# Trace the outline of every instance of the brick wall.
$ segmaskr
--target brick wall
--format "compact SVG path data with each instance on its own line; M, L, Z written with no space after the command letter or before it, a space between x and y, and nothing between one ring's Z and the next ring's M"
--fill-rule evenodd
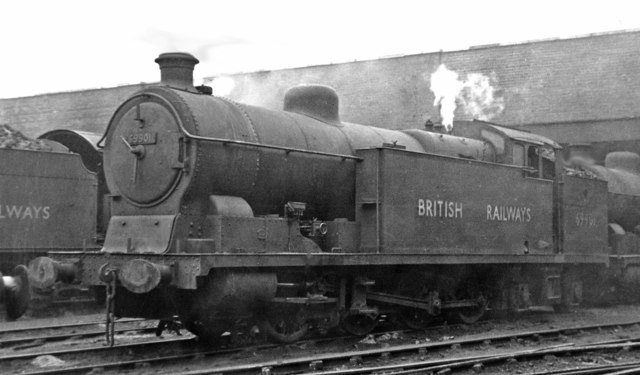
M491 120L499 123L517 125L640 117L640 90L636 89L640 84L640 32L623 32L572 39L543 41L503 46L494 46L451 52L422 54L371 61L232 75L236 84L229 96L235 100L280 109L286 88L299 83L320 83L335 87L341 97L341 115L343 120L392 128L404 128L421 126L427 118L439 118L437 111L433 106L434 97L430 90L429 77L441 63L464 76L471 72L494 77L494 86L504 100L504 111ZM455 119L470 120L469 116L458 106Z
M113 88L57 93L20 98L0 100L0 124L7 124L31 137L36 137L47 131L55 129L72 129L99 133L103 132L116 109L123 101L133 93L141 89L143 85L138 84Z
M438 119L439 115L433 105L434 97L429 88L431 75L441 63L462 75L477 73L493 77L493 84L504 101L504 110L491 120L498 123L525 126L539 124L547 136L571 138L571 134L594 124L598 132L607 127L612 119L627 119L624 132L609 132L607 140L614 138L627 139L632 136L640 140L640 105L640 90L636 90L640 83L640 31L607 34L571 39L542 41L502 46L490 46L459 51L421 54L385 59L231 75L236 85L228 96L235 100L276 109L281 108L285 90L299 83L319 83L335 87L341 99L342 120L391 128L421 127L427 118ZM130 94L140 89L142 84L106 89L52 94L21 98L0 100L0 123L8 123L30 135L37 135L47 130L58 128L72 128L102 133L115 109ZM456 119L469 120L470 116L458 107ZM573 127L563 126L559 133L555 134L556 123L569 124Z

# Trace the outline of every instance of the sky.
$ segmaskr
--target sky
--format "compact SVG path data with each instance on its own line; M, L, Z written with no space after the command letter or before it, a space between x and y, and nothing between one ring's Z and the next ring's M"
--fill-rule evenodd
M562 0L516 1L491 0L423 1L395 0L391 1L327 0L320 1L250 0L219 1L189 0L112 0L106 1L78 0L5 0L0 7L0 98L12 98L56 92L99 88L159 80L159 72L154 60L160 53L177 51L190 52L201 61L195 70L195 85L202 84L202 78L240 72L278 69L430 52L458 50L485 44L508 44L551 38L565 38L612 31L640 29L639 3L630 0L587 1Z

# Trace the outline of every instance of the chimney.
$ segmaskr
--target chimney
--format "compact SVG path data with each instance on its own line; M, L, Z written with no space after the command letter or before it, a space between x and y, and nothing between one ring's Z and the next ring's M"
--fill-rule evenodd
M197 92L193 85L193 74L194 66L200 61L190 54L179 52L172 52L170 53L162 53L155 61L160 66L161 74L161 84L163 84L175 88L193 92Z

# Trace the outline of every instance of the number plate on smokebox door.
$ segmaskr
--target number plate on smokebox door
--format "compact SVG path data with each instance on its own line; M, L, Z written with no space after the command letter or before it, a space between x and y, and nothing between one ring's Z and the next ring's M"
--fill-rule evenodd
M140 145L151 145L157 143L157 133L147 132L128 134L126 137L127 141L131 146Z

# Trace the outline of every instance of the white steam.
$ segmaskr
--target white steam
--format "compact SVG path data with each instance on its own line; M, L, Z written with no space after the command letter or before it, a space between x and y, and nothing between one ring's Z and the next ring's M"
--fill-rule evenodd
M453 126L454 112L456 108L456 99L463 87L463 83L458 79L458 75L456 72L448 70L444 64L441 64L436 71L431 75L430 84L431 84L430 88L435 97L434 106L440 105L440 113L442 118L442 122L448 132L450 132Z
M235 82L232 77L223 76L219 77L204 79L204 83L212 88L212 94L216 96L220 96L225 97L229 95L235 86Z
M457 104L461 104L465 113L476 119L487 121L500 114L504 109L504 98L500 96L495 88L498 81L493 72L489 77L479 73L469 73L461 80L459 74L449 69L442 63L435 72L430 75L430 88L435 97L434 105L439 106L443 124L449 133L453 127L453 119Z
M479 73L469 73L465 81L463 90L459 96L466 113L480 120L487 121L502 113L504 109L504 98L496 92L495 84L497 84L497 79L494 72L489 77Z

